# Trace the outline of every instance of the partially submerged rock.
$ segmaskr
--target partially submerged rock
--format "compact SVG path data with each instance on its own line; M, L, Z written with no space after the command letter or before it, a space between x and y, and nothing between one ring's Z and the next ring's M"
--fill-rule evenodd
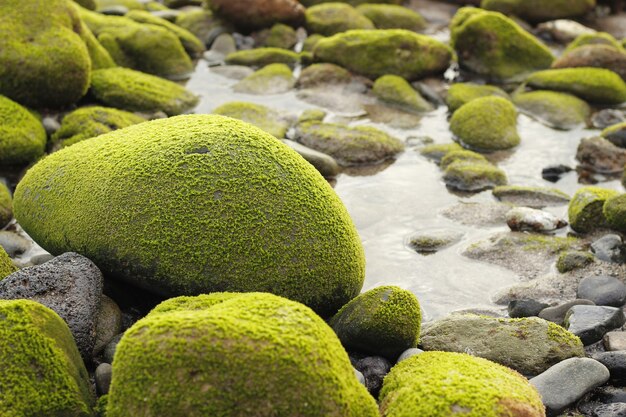
M408 240L408 246L417 252L423 254L431 254L448 247L458 242L463 237L463 233L451 230L425 230L412 234Z
M424 156L429 159L431 159L438 163L449 153L464 150L459 144L455 143L448 143L446 144L435 144L427 145L420 149L420 154Z
M349 71L334 64L326 63L319 63L308 66L301 71L297 84L299 88L310 88L322 85L347 84L351 82L352 76Z
M259 48L234 52L226 56L225 62L230 65L239 65L263 67L270 64L279 63L283 63L292 67L301 59L297 53L280 48L268 47L264 48Z
M359 12L353 7L347 4L336 2L332 2L313 6L307 9L305 13L306 21L306 26L309 32L314 33L318 33L324 36L328 36L354 29L375 29L374 24L369 19Z
M570 94L551 91L532 91L530 92L524 92L513 95L513 103L523 112L552 128L558 129L567 130L586 125L588 119L591 113L591 108L586 102Z
M608 199L619 194L617 191L596 187L589 186L579 189L573 196L568 208L568 215L571 228L576 231L582 233L586 233L596 229L603 228L608 226L607 221L603 213L603 206Z
M505 98L509 97L507 93L498 87L489 85L481 85L473 83L454 83L448 90L446 97L446 103L448 106L451 113L453 113L459 108L473 100L478 98L490 96L497 96Z
M493 189L492 193L498 200L514 204L520 206L524 206L534 208L540 208L548 206L555 206L567 204L570 200L570 197L562 191L555 188L533 187L511 185L509 186L500 186Z
M211 0L208 4L211 10L220 16L238 26L248 29L257 29L265 27L269 27L276 23L285 23L293 25L297 25L303 22L305 9L297 0L268 0L264 1L248 0L240 0L236 1L228 0Z
M374 84L372 92L378 98L384 102L388 103L410 112L425 112L433 110L433 106L421 96L419 92L414 89L406 80L401 77L393 75L386 75L377 79Z
M0 166L14 166L25 165L35 161L44 154L47 138L46 133L42 124L34 115L25 108L12 100L0 95Z
M268 107L254 103L242 102L228 102L212 110L214 114L235 118L251 124L265 131L278 139L284 138L290 125L289 121L279 112Z
M567 222L551 213L536 209L525 207L516 207L507 213L507 224L511 230L516 231L549 232L567 226Z
M286 92L292 89L296 83L291 70L286 64L270 64L243 79L233 86L233 90L240 93L251 94L277 94Z
M445 168L443 179L448 187L462 191L476 192L502 185L506 185L508 181L505 172L493 164L486 162L476 162L459 160L452 163Z

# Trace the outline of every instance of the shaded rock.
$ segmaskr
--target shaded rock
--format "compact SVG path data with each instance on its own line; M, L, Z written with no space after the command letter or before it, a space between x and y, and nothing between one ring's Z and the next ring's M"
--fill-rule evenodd
M603 306L622 307L626 302L626 285L621 281L614 277L603 275L587 277L580 281L578 286L577 297L583 299L587 299L592 301L599 306Z
M618 194L619 192L599 187L590 187L582 187L575 193L570 202L568 209L568 215L571 228L576 231L582 233L586 233L596 229L602 228L607 226L607 221L603 214L603 207L606 200Z
M279 22L297 25L303 22L305 9L297 0L243 0L234 2L231 0L211 0L208 5L215 13L238 26L249 29L256 29L270 26Z
M485 9L515 15L525 20L532 22L542 22L555 19L571 18L582 16L593 9L595 5L595 0L559 0L548 3L541 0L481 0L481 7Z
M611 331L606 333L603 339L603 344L607 351L626 351L626 332L622 331Z
M424 352L423 350L416 348L410 348L403 352L398 358L396 363L398 363L413 356L419 355L420 354Z
M310 163L326 178L332 178L339 174L340 168L335 159L328 155L305 146L291 140L283 139L282 142L286 144Z
M207 46L213 46L214 42L227 28L223 21L216 16L211 12L207 10L197 9L192 9L177 14L174 23L178 26L191 32Z
M122 329L122 312L115 302L110 298L104 295L103 294L100 304L96 327L96 338L93 350L93 355L95 356L102 352L102 351L114 337L120 333Z
M591 124L594 128L605 129L615 125L626 121L626 112L616 109L603 109L594 113L591 118ZM622 147L626 147L626 134L623 135L623 139L619 138L615 140L611 137L606 137L603 131L600 135L611 141L616 145Z
M347 84L351 82L352 78L350 72L334 64L324 63L314 64L303 69L299 76L297 84L299 88L310 88L322 85Z
M620 122L605 128L601 133L601 136L617 146L624 148L626 147L626 122Z
M225 62L230 65L240 65L262 67L272 64L281 63L292 67L300 61L300 56L294 52L279 48L265 47L248 50L244 50L233 52L227 55L225 59Z
M566 314L573 306L582 305L595 305L592 301L588 300L580 299L575 300L571 301L552 307L548 307L544 309L540 312L538 316L543 319L550 321L562 326L564 323Z
M593 359L598 361L608 368L610 374L610 378L613 383L619 385L626 385L626 351L615 351L611 352L599 352L591 356Z
M556 129L567 130L586 125L586 122L590 115L591 110L588 104L584 101L570 94L550 91L534 91L530 92L514 94L513 99L514 104L524 113L546 125Z
M409 8L397 5L381 4L362 4L357 7L358 12L362 14L375 24L376 29L404 29L414 31L419 31L423 29L427 26L426 20L417 12Z
M359 12L353 7L348 4L336 2L331 2L312 6L305 11L306 27L310 33L318 33L324 36L328 36L354 29L375 29L374 25L372 21Z
M286 64L270 64L250 75L234 85L233 90L236 92L250 94L277 94L286 92L292 89L295 84L295 80L292 75L291 69Z
M562 164L560 165L549 166L542 169L542 178L548 181L553 182L558 182L563 175L574 170L570 167Z
M416 233L409 238L408 245L409 247L419 253L423 253L425 254L437 252L458 242L463 237L463 233L452 230L443 229L439 230L428 230Z
M496 166L490 163L478 163L472 162L458 161L450 164L444 171L443 179L447 186L454 189L465 191L476 192L507 184L507 178L505 173Z
M123 336L123 333L119 333L121 334L116 335L106 346L103 352L102 351L104 361L107 363L113 363L115 352L120 341Z
M490 96L496 96L505 98L509 98L508 94L499 87L488 85L482 85L471 83L454 83L448 90L446 97L446 103L448 106L451 113L453 113L458 109L464 105L475 99Z
M510 185L508 186L499 186L493 189L492 193L498 200L520 206L535 208L542 208L548 206L557 206L565 204L569 202L570 198L567 194L555 188L533 187Z
M281 139L285 137L290 124L288 120L281 114L277 111L261 105L247 102L228 102L214 109L213 113L238 119L256 126L275 137Z
M357 370L361 372L364 377L367 390L377 399L379 392L383 385L383 380L392 368L392 363L383 357L377 356L365 357L354 362L354 365Z
M599 137L583 138L577 149L576 158L580 163L583 168L596 172L606 174L623 172L626 161L626 150L618 147L606 139Z
M585 346L592 344L602 339L607 332L622 326L626 321L624 314L621 308L586 305L576 305L569 310L565 317L564 326L572 333L579 337Z
M626 417L626 403L613 403L609 404L604 404L599 406L594 409L593 413L593 417Z
M520 318L537 316L541 311L549 306L548 304L539 302L535 300L529 299L523 299L519 300L514 300L509 303L507 308L509 317L514 318Z
M0 245L9 256L13 258L26 252L32 245L31 241L21 236L17 233L12 231L0 231Z
M612 71L618 74L622 79L626 80L626 52L607 45L586 45L572 50L565 53L553 63L552 68L563 68L586 67L604 68Z
M559 257L556 264L557 270L561 273L565 273L577 269L582 268L594 262L594 256L592 253L581 251L564 251Z
M102 363L95 369L95 376L96 390L99 395L104 395L108 394L112 378L112 366L108 363Z
M607 234L591 243L591 250L597 259L607 262L620 263L626 263L626 249L623 244L621 236L614 234Z
M549 232L567 226L567 222L551 213L526 207L517 207L510 210L506 216L507 224L512 231L517 231Z
M0 180L0 229L4 228L11 220L13 217L12 200L12 196L10 191L6 185Z

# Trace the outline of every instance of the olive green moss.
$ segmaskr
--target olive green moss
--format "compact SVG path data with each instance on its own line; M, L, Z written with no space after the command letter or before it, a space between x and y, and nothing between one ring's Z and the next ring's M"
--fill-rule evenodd
M403 78L396 75L386 75L377 79L374 84L372 91L375 96L381 100L388 103L399 107L407 111L420 113L433 110L433 106L427 101Z
M214 109L213 113L219 115L235 118L251 124L279 139L284 138L290 126L287 120L278 112L268 107L254 103L244 102L228 102Z
M556 264L557 269L560 273L564 273L587 266L595 261L594 255L592 253L580 251L565 251L560 254Z
M34 115L25 108L10 99L0 95L0 166L13 166L24 165L36 160L44 154L47 137L42 124Z
M96 4L95 0L72 0L76 3L80 5L80 6L90 10L95 10L96 8Z
M230 25L213 14L210 10L194 9L182 10L177 16L174 23L178 26L192 33L206 45L211 45L216 36L223 29L230 30Z
M106 417L106 410L108 403L108 394L106 394L101 396L97 399L96 404L94 407L94 412L96 417Z
M453 162L448 165L444 171L443 179L448 187L464 191L476 192L502 185L506 185L508 181L505 172L493 164L479 161L467 161L462 159Z
M570 196L559 189L544 187L535 187L512 185L507 186L501 186L494 188L492 192L493 196L502 201L510 202L514 204L530 207L542 207L550 205L562 205L570 201Z
M380 411L382 417L443 416L485 417L519 416L532 417L545 417L545 412L540 395L527 379L513 370L490 361L463 353L439 352L425 352L404 360L395 366L385 378L380 396Z
M299 117L297 121L298 124L310 121L323 121L327 114L326 111L319 109L308 109L304 111Z
M340 0L345 3L349 4L353 6L358 6L364 4L373 3L392 4L397 5L401 4L405 0ZM327 3L332 2L337 2L338 0L303 0L299 2L306 7L313 6L319 4Z
M311 33L318 33L325 36L329 36L350 30L357 29L363 29L368 30L375 29L374 24L366 17L360 13L353 7L345 3L333 2L312 6L305 11L306 25L307 30Z
M446 169L451 163L458 161L469 162L490 163L482 154L467 150L459 150L446 153L440 161L440 165L441 169Z
M80 22L81 28L81 37L87 48L90 57L93 70L112 67L116 66L115 62L107 50L103 47L89 28L83 21Z
M607 227L607 221L603 213L603 207L606 201L610 198L620 194L616 191L598 187L589 186L581 188L576 192L572 198L568 207L568 214L570 227L577 232L586 233L598 228L602 228Z
M509 149L520 144L520 138L517 131L517 111L511 102L504 98L496 96L488 96L475 99L464 105L455 112L450 121L450 129L463 144L476 150L490 151Z
M626 101L626 83L615 73L609 70L600 68L564 68L562 69L554 69L536 72L527 78L526 82L528 86L538 89L552 90L566 92L577 96L587 101L595 103L612 104L619 104Z
M605 32L597 32L595 33L585 33L578 36L569 44L567 46L564 52L565 53L582 46L591 45L607 45L619 50L623 50L621 43L611 35Z
M68 114L63 118L61 126L52 136L52 141L57 143L58 148L72 145L81 141L87 139L115 130L136 124L144 122L144 118L128 112L111 108L95 106L81 108Z
M596 0L552 0L548 1L542 0L482 0L480 4L480 8L517 16L525 20L532 22L541 22L550 20L580 17L593 10L596 4Z
M77 101L86 93L90 80L91 62L87 48L81 37L81 22L76 12L77 6L72 2L65 0L50 0L43 3L39 0L2 0L0 4L0 69L0 93L24 105L32 107L64 107Z
M334 64L322 63L311 65L303 69L300 74L298 81L298 86L301 88L308 88L320 85L339 84L347 84L351 82L352 78L350 72Z
M264 45L268 47L273 47L285 49L292 49L298 41L297 33L293 28L285 24L277 23L272 26L266 39L265 40Z
M198 102L198 97L176 83L126 68L111 68L93 71L90 94L100 102L108 106L131 111L155 112L162 111L169 115L177 115L192 109Z
M581 126L585 126L587 121L591 114L591 108L586 102L570 94L551 91L533 91L529 92L524 92L513 95L513 103L526 114L540 121L553 128L566 130Z
M377 78L388 74L400 76L408 80L416 80L431 75L441 74L448 68L452 59L452 51L448 46L432 38L409 31L400 29L390 29L386 30L352 30L323 39L318 42L314 50L314 56L317 61L334 63L354 72L373 78Z
M499 87L488 85L481 85L473 83L454 83L448 90L446 98L446 103L448 106L451 113L454 113L457 109L475 99L490 96L497 96L505 98L509 98L508 94Z
M13 217L12 202L12 196L10 191L4 183L0 181L0 230L7 225Z
M0 280L5 278L17 270L16 266L13 263L11 259L2 247L0 245Z
M339 338L344 347L349 351L353 350L372 355L383 356L395 361L400 354L407 349L416 347L419 341L419 334L421 326L421 312L418 300L413 293L395 286L381 286L361 294L342 307L329 323Z
M259 48L234 52L228 55L225 60L228 65L240 65L261 67L275 63L282 63L292 67L299 62L300 58L298 54L294 52L279 48L265 47L267 48Z
M144 7L141 1L137 0L95 0L96 4L96 10L101 12L101 10L113 7L120 6L124 7L130 10L144 10Z
M268 291L311 305L321 316L329 316L359 293L364 279L364 255L357 232L344 206L330 186L313 167L287 146L254 126L231 118L213 115L187 115L142 123L99 136L53 153L29 170L17 187L14 197L15 218L33 239L54 255L74 250L93 260L106 275L127 281L153 292L166 295L189 295L219 291Z
M312 310L298 303L269 294L252 293L239 295L202 309L182 309L148 315L127 331L118 345L113 363L113 378L109 395L107 417L148 416L182 416L193 417L245 415L299 417L339 416L352 417L378 417L376 402L356 378L348 356L333 332ZM145 402L146 392L150 392L150 400Z
M201 294L197 296L182 296L168 299L162 302L152 309L149 314L152 315L182 311L190 311L205 310L223 302L233 299L233 298L241 296L241 293L223 292L215 292L217 293L205 294Z
M453 18L450 24L451 36L451 43L457 54L460 66L470 71L499 80L514 80L521 79L529 73L550 67L554 59L550 50L542 43L512 20L497 12L490 12L472 8L461 8Z
M88 375L67 325L56 313L41 304L27 300L1 301L0 306L0 365L2 369L0 376L0 415L8 417L40 416L91 417L91 407L94 401Z
M312 53L315 47L320 40L325 38L325 37L319 34L310 34L305 40L303 44L302 51L305 52L310 52Z
M607 223L610 228L622 232L626 232L626 194L620 194L608 198L604 203L602 211Z
M420 154L424 156L429 159L431 159L438 163L450 152L459 151L464 150L459 144L455 143L449 143L447 144L432 144L425 146L420 150Z
M293 76L292 71L286 64L277 63L268 65L260 69L246 77L233 86L233 91L250 94L273 94L286 92L293 88L295 84L295 80Z
M423 29L427 26L426 20L418 13L406 7L394 5L378 4L364 4L357 7L358 12L366 17L379 29L404 29L414 31L419 31Z
M617 134L619 132L626 132L626 122L623 122L610 126L606 128L601 132L601 136L605 138L609 138L613 135Z

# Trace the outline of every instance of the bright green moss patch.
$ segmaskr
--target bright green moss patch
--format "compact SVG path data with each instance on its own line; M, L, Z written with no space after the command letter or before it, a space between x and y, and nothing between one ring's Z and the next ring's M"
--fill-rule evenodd
M11 259L2 247L0 247L0 280L5 278L12 273L17 271L17 269L13 263Z
M0 166L24 165L36 160L44 154L47 137L42 124L31 112L17 103L3 96L0 96Z
M13 216L12 203L12 198L11 193L7 186L2 182L0 182L0 230L9 223Z
M95 0L97 6L96 10L100 11L107 8L118 6L122 6L130 10L144 10L144 7L141 1L137 0Z
M608 198L604 203L602 211L610 228L622 232L626 232L626 194L620 194Z
M230 65L235 65L256 66L261 67L275 63L282 63L293 67L300 59L299 55L294 52L279 48L259 48L239 51L229 54L226 58L226 63Z
M585 125L587 120L591 114L591 108L586 102L570 94L551 91L532 91L515 94L513 97L513 103L525 113L553 128L566 130Z
M440 163L440 167L444 170L448 166L454 162L459 161L469 162L490 163L482 154L467 150L458 150L449 152L441 159Z
M536 72L527 78L527 85L534 88L552 90L566 92L577 96L587 101L596 103L613 104L619 104L626 101L626 83L615 73L609 70L598 68L564 68Z
M364 4L357 7L358 11L374 23L377 29L404 29L414 31L419 31L425 28L427 24L425 19L418 13L406 7L394 5L380 4Z
M581 34L573 41L568 45L564 52L565 53L582 46L591 45L607 45L619 50L623 49L621 43L608 33L604 32L598 32L590 34Z
M442 159L446 155L451 152L464 150L459 144L455 143L449 143L447 144L434 144L428 145L420 149L420 154L439 163Z
M490 96L497 96L505 98L509 97L507 93L498 87L489 85L482 85L471 83L454 83L448 90L446 98L446 103L448 106L451 113L454 113L457 109L471 101L478 98Z
M598 228L607 227L607 221L603 213L603 207L606 200L619 194L617 191L596 187L583 187L578 190L571 199L568 209L569 222L572 229L581 233L586 233Z
M116 66L115 62L107 50L103 47L89 28L88 26L81 22L81 36L88 50L92 65L92 70L112 67Z
M360 13L353 7L345 3L331 2L313 6L307 9L305 13L306 23L307 30L312 33L318 33L325 36L329 36L352 29L375 29L374 24L366 17Z
M404 78L394 75L386 75L377 79L374 84L372 90L373 94L381 100L406 110L419 113L433 110L433 106L420 95Z
M223 302L230 300L241 295L241 293L218 292L214 293L208 294L203 294L196 296L184 296L172 298L162 302L150 311L150 315L182 311L188 311L205 310Z
M289 127L288 121L278 112L265 106L253 103L243 102L228 102L214 109L213 113L224 116L235 118L251 124L261 129L279 139L284 138Z
M286 64L270 64L248 76L233 86L233 90L237 92L249 94L275 94L287 92L293 88L296 83L291 70Z
M486 9L513 15L532 22L539 22L558 19L563 19L579 17L594 9L597 0L552 0L548 1L540 0L482 0L480 7Z
M588 252L578 251L565 251L560 254L556 264L557 270L561 273L565 273L577 269L581 268L594 262L595 258L593 254Z

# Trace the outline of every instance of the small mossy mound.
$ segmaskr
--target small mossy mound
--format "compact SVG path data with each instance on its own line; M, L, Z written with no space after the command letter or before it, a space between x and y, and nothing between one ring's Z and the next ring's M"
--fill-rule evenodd
M505 172L493 164L479 161L470 161L461 159L451 163L445 168L443 179L448 187L462 191L475 192L493 188L497 186L506 185L508 181Z
M419 302L413 293L394 286L382 286L366 292L358 296L342 307L329 323L346 349L373 355L383 356L395 361L403 351L417 346L421 324L421 314Z
M517 80L534 71L549 68L555 58L547 47L513 21L500 13L471 8L461 8L450 22L451 38L451 44L457 53L460 66L476 73L500 80Z
M364 4L357 7L358 12L359 12L373 22L377 29L404 29L412 31L419 31L423 29L427 26L426 20L418 13L406 7L394 5L378 4Z
M14 197L15 218L36 242L53 254L76 250L96 263L106 275L125 280L153 292L165 295L189 295L219 291L269 291L307 304L323 316L331 315L360 292L364 276L363 250L353 224L345 208L330 186L316 170L289 147L252 125L227 117L212 115L187 115L148 122L118 130L71 146L52 154L30 169L18 185Z
M594 45L603 45L612 47L621 51L623 48L619 41L614 38L613 36L608 33L604 32L597 32L595 33L585 33L578 36L569 44L567 46L564 52L566 53L583 46Z
M553 63L552 69L586 67L603 68L614 72L620 76L623 80L626 80L626 51L604 44L592 44L578 47L568 52L566 52Z
M354 72L373 78L377 78L388 74L400 76L408 80L416 80L431 75L443 73L449 66L452 58L452 52L448 46L432 38L409 31L400 29L390 29L386 30L352 30L322 39L317 44L314 50L314 58L319 61L334 63Z
M425 352L407 359L397 364L385 378L380 397L381 402L380 409L382 417L407 417L418 416L441 417L461 416L468 417L495 417L510 416L545 417L544 407L539 394L526 378L512 370L485 359L475 357L462 353L436 352Z
M61 126L52 136L53 142L56 142L58 147L65 147L96 136L146 121L143 117L138 116L132 113L116 109L98 106L82 107L68 114L63 118Z
M0 246L0 280L5 278L17 270L11 259L4 249Z
M279 48L266 47L247 50L243 50L231 53L225 59L227 64L232 65L240 65L262 67L276 63L282 63L292 67L300 61L300 56L294 52Z
M605 69L588 67L590 68L572 68L554 69L537 72L528 77L526 81L527 85L533 88L551 90L565 92L575 95L589 102L607 104L620 104L626 101L626 84L615 72Z
M525 113L545 124L556 129L568 130L577 127L584 126L591 113L591 108L586 102L570 94L551 91L533 91L520 93L513 95L513 103Z
M564 273L587 266L595 261L595 257L592 253L580 251L565 251L559 255L556 265L557 269L560 273Z
M314 33L318 33L325 36L329 36L352 29L375 29L374 24L366 17L360 13L353 7L344 3L332 2L318 5L308 8L305 13L306 22L306 26L309 32Z
M463 144L473 149L481 151L491 151L507 149L517 146L521 142L517 130L517 112L513 104L507 99L496 96L489 96L473 100L459 108L453 115L450 122L450 129Z
M272 26L266 39L265 40L264 45L267 47L273 47L285 49L291 49L297 44L298 38L296 31L291 27L285 24L277 23Z
M227 297L217 303L207 303L205 309L191 302L165 312L151 313L126 332L118 346L113 364L113 376L107 410L107 417L184 415L190 417L247 415L273 415L300 417L338 416L353 417L375 417L379 415L375 401L355 377L349 358L335 335L325 322L306 306L269 294L252 293ZM150 401L144 401L147 391L154 396Z
M334 64L323 63L319 64L313 64L303 69L298 80L298 87L305 88L315 87L319 85L340 84L347 84L351 82L352 78L350 72Z
M438 163L450 152L459 151L463 150L463 147L456 143L450 143L446 144L433 144L427 145L420 149L420 154L424 156L429 159L433 160Z
M0 389L3 394L0 398L0 414L7 417L42 416L87 417L92 415L91 410L94 400L90 388L89 377L67 325L56 313L41 304L27 300L1 301L0 302L0 364L3 370L0 376Z
M622 122L608 127L601 132L601 136L616 145L623 148L626 147L626 122Z
M508 94L505 91L498 87L489 85L482 85L471 83L454 83L448 90L446 98L446 103L448 106L451 113L453 113L459 108L473 100L478 98L490 96L497 96L505 98L509 98Z
M235 118L251 124L279 139L284 138L290 125L286 119L277 111L265 106L253 103L243 102L228 102L214 109L213 113L224 116Z
M401 108L401 109L416 113L427 112L433 110L433 106L420 95L404 78L394 75L386 75L377 79L373 86L372 92L378 98L383 101Z
M620 194L608 198L603 205L603 214L607 221L608 226L612 229L622 232L626 232L626 194Z
M532 22L541 22L558 19L565 19L579 17L584 15L592 10L596 4L596 0L552 0L548 1L542 0L482 0L480 7L484 9L495 11L517 16L525 20Z
M451 164L457 161L480 163L489 163L489 161L481 154L471 151L462 149L464 150L451 151L445 154L441 160L440 165L441 169L445 169Z
M237 92L249 94L275 94L284 93L290 90L294 87L295 83L291 69L285 64L270 64L248 76L233 86L233 90Z
M17 103L5 97L0 95L0 166L15 166L28 164L36 160L44 154L47 138L46 133L42 124L31 112Z
M11 193L7 186L2 182L0 182L0 230L4 227L10 222L13 217L12 202L12 198Z
M130 111L151 112L162 111L171 116L180 114L193 108L198 102L198 97L176 83L126 68L111 68L93 71L90 93L100 102L108 106Z
M603 228L608 226L607 221L603 213L603 207L606 201L610 198L620 194L616 191L598 187L583 187L578 190L571 199L568 209L568 214L570 227L577 232L586 233L599 228Z

